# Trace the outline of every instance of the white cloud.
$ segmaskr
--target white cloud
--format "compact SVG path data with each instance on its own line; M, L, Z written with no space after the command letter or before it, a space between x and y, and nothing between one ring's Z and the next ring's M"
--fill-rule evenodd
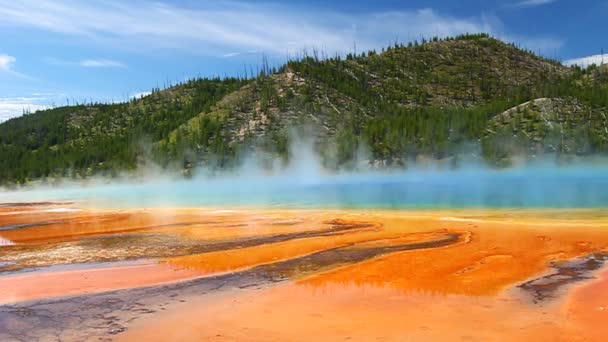
M514 5L517 7L533 7L540 6L552 3L558 1L556 0L524 0Z
M556 54L562 47L564 43L562 40L554 38L548 37L533 38L529 37L511 37L507 36L502 38L503 40L517 43L523 48L527 49L535 53L550 57L551 58L557 58Z
M83 67L100 68L126 68L126 65L121 62L113 60L105 59L87 59L79 62L79 65Z
M227 53L222 55L222 57L227 58L237 57L238 56L250 54L255 54L260 52L256 50L248 50L250 51L238 52L233 52Z
M16 62L16 58L13 56L5 54L0 54L0 72L3 72L10 75L15 76L19 78L33 80L33 78L20 72L14 70L13 67Z
M488 14L482 16L483 21L489 29L487 32L504 41L514 43L518 46L527 49L545 56L555 57L564 44L562 39L546 36L535 36L515 35L508 32L500 18L495 15L486 15Z
M566 65L578 65L585 68L589 66L594 64L599 65L604 64L608 64L608 54L596 54L598 55L593 55L585 57L571 59L564 61L565 66Z
M133 99L141 99L139 98L144 97L149 95L153 92L149 91L143 91L141 92L137 92L132 94L130 98Z
M253 50L270 54L293 53L302 49L316 47L331 53L352 51L355 42L359 50L382 47L395 40L406 41L421 37L457 35L463 33L487 32L494 33L496 29L493 24L482 17L457 18L441 14L431 9L391 11L350 14L326 11L321 16L314 9L294 8L286 5L254 4L232 1L198 3L198 7L187 8L161 2L111 0L100 2L88 2L72 0L0 0L0 26L33 28L83 38L74 40L76 44L103 44L118 48L139 51L151 49L179 49L210 55L233 57ZM546 0L527 0L530 4Z
M36 95L26 97L0 97L0 122L6 121L11 118L21 116L25 112L33 112L44 109L49 108L49 106L41 103L48 98Z
M122 62L116 60L99 58L84 59L79 61L73 61L55 58L53 57L45 57L43 60L47 63L52 65L59 66L75 67L98 68L127 68L127 65Z
M16 58L12 56L4 54L0 54L0 71L10 71L12 66L15 62Z
M237 52L230 52L232 53L227 53L223 55L223 57L228 58L235 57L240 55L243 53Z

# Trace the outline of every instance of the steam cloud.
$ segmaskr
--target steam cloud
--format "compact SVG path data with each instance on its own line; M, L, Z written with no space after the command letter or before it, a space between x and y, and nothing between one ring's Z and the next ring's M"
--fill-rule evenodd
M324 169L310 141L293 141L289 165L282 167L278 161L270 170L255 156L248 157L238 170L213 175L203 171L187 179L155 170L142 173L143 177L123 176L113 180L98 178L81 181L64 180L55 184L40 184L17 190L5 190L0 193L0 202L75 201L82 205L113 207L217 207L262 206L308 208L481 208L506 207L512 208L565 207L608 207L608 162L599 158L561 166L547 160L524 164L507 169L492 169L474 161L468 161L455 168L436 163L414 164L406 170L374 170L360 166L353 171L333 172ZM362 151L359 160L366 158Z

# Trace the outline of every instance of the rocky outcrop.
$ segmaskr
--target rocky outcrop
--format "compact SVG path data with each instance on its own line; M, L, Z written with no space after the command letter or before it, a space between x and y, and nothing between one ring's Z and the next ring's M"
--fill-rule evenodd
M493 156L497 160L504 162L515 155L532 158L549 153L560 155L587 155L603 149L608 143L608 123L606 111L592 108L573 98L540 98L516 106L496 116L488 123L482 140L484 153L488 156Z

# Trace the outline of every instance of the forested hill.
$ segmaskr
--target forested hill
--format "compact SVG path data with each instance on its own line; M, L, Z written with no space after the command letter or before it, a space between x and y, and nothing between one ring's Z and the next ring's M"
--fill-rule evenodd
M605 66L588 68L568 67L482 34L392 46L382 50L331 58L321 58L314 53L270 71L266 66L255 79L196 79L122 104L91 104L56 108L25 115L0 124L0 183L24 182L47 177L86 177L94 174L111 175L151 162L168 169L189 170L202 167L227 168L237 165L244 155L255 154L288 161L290 140L298 130L312 139L327 168L348 168L363 162L375 167L407 167L407 161L422 157L457 161L462 151L474 151L490 165L508 166L514 158L536 158L549 152L557 158L608 153L608 72ZM366 160L359 160L362 149L367 151Z

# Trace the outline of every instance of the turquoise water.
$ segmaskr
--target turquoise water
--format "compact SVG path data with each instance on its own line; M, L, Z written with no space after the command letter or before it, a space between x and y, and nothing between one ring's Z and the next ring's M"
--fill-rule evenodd
M59 187L41 187L19 192L4 191L0 195L0 202L65 201L86 202L96 206L115 207L195 207L199 206L218 207L259 206L305 208L530 208L599 208L608 207L608 167L560 167L548 166L497 171L478 168L473 168L450 171L419 170L388 174L384 173L367 173L328 175L302 172L277 176L240 176L208 178L202 177L191 180L177 180L161 179L145 182L117 182L82 185L72 184Z

